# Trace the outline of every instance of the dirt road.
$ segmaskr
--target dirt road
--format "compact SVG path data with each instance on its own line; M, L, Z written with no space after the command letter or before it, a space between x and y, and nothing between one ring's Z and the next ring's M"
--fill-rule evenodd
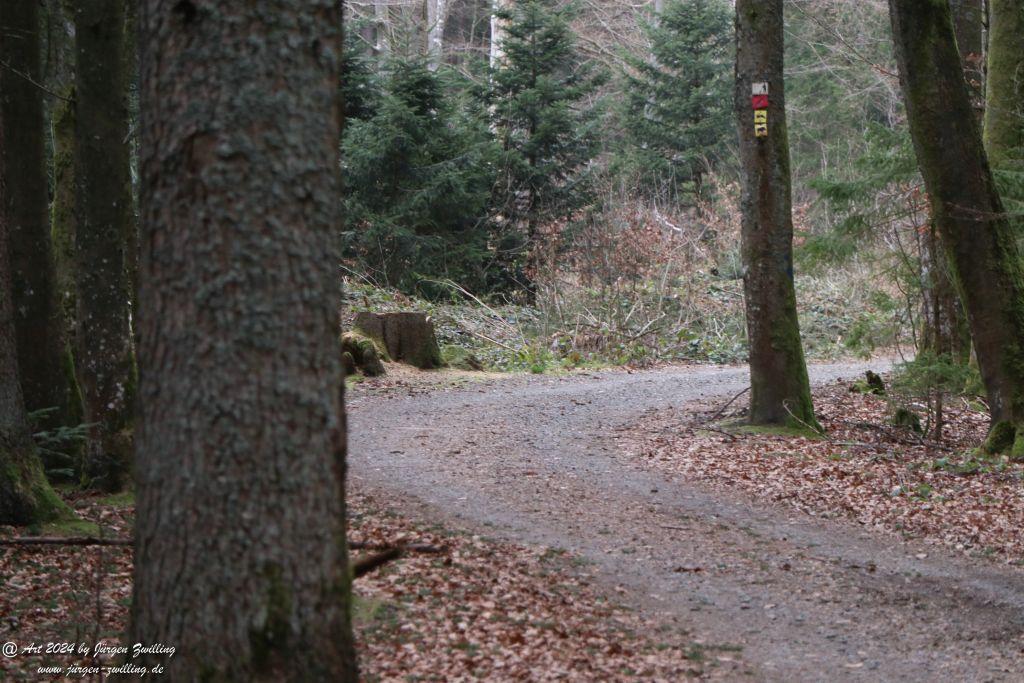
M428 517L454 521L493 536L565 548L594 564L606 589L620 601L655 614L667 625L679 624L709 645L724 646L714 675L725 680L806 681L1024 681L1024 573L1005 566L967 560L833 520L825 521L766 503L707 491L698 484L641 470L617 454L612 430L629 424L645 411L734 394L748 384L746 368L688 367L632 373L614 372L568 377L518 377L439 391L356 391L349 397L351 485L396 493ZM813 365L810 375L815 383L856 375L877 364ZM742 646L739 656L727 646Z

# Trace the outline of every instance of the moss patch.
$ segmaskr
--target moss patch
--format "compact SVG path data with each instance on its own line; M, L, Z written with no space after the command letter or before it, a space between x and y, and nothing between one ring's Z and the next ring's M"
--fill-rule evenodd
M128 490L118 493L108 495L98 499L98 503L114 507L122 508L131 506L135 504L135 495L133 491Z
M441 353L442 361L445 366L468 371L483 371L484 367L480 360L470 351L462 347L454 345L449 345L442 348Z

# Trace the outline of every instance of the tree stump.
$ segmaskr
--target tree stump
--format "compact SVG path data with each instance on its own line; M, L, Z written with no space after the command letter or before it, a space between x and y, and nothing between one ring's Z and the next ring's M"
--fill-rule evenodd
M376 343L372 339L357 333L349 332L342 335L342 358L343 366L347 375L352 375L358 368L365 376L372 377L384 375L385 371Z
M361 312L356 315L354 327L358 332L376 341L387 353L391 360L403 362L421 369L434 369L443 366L440 350L436 338L432 320L426 313L416 312L382 313Z

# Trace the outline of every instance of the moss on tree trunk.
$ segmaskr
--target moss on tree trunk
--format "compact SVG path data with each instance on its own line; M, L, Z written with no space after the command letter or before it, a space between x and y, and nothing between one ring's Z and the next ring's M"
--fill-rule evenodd
M55 493L47 482L31 436L19 379L10 262L8 222L0 211L0 525L26 525L71 516L70 511ZM0 112L0 158L9 153L4 144L4 130ZM5 175L0 168L0 203L5 199Z
M992 165L997 168L1009 163L1017 162L1018 170L1024 171L1024 0L989 0L990 15L984 129L985 147Z
M745 304L750 351L751 394L749 418L752 424L779 425L817 429L799 330L793 276L790 160L786 125L783 68L783 1L738 0L736 7L736 73L735 108L739 130L742 184L741 198ZM767 136L755 137L751 97L753 82L768 83Z
M1019 238L1024 238L1024 0L990 0L989 46L984 131L985 148L992 166L997 173L996 178L1004 204L1010 211L1010 220Z
M355 681L357 677L351 620L344 491L346 438L339 331L339 173L341 14L336 0L268 0L240 3L143 0L139 9L141 63L139 348L139 416L136 434L136 553L130 642L174 644L178 655L136 662L165 664L167 681Z
M933 218L947 253L968 317L980 369L990 404L993 427L985 449L994 452L1024 450L1024 331L1024 272L1017 242L1004 211L983 147L978 120L973 112L958 53L949 6L945 1L890 0L891 20L908 119L918 161L930 199Z

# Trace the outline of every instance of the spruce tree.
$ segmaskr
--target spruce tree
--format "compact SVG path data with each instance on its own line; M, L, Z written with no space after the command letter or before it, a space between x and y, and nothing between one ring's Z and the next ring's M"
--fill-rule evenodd
M539 227L569 217L590 201L588 165L596 154L596 118L591 99L600 80L587 68L575 46L575 36L570 27L570 11L550 0L519 0L497 14L504 23L502 53L492 70L488 95L493 129L503 150L496 200L503 236L500 249L527 252L526 284L531 293L537 269Z
M379 282L427 295L437 294L431 280L446 276L474 289L485 285L485 263L488 256L488 235L484 221L494 181L496 150L484 120L447 92L458 89L457 77L443 69L433 72L423 60L393 62L383 82L383 95L375 101L350 96L348 102L366 117L348 123L343 143L346 220L345 244L347 256L354 257Z
M703 198L703 177L722 157L734 133L729 105L731 74L730 52L732 33L730 9L722 0L670 0L655 22L644 27L651 46L651 60L629 59L630 72L625 74L625 130L630 144L627 154L628 163L642 186L653 189L660 197L676 201L688 196L695 200Z

